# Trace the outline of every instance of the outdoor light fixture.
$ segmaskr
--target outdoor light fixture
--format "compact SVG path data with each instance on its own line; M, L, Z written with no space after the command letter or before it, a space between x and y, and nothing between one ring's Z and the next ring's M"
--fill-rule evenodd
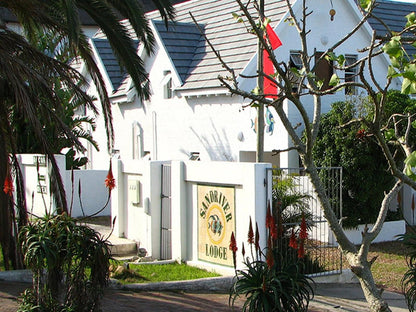
M196 161L200 161L200 157L199 154L201 153L197 152L191 152L191 154L189 158L189 160Z
M330 16L330 20L333 21L334 19L334 17L336 13L335 9L331 9L329 12Z
M330 0L331 6L331 8L329 12L331 22L332 21L334 20L334 17L336 13L335 8L334 10L332 0Z

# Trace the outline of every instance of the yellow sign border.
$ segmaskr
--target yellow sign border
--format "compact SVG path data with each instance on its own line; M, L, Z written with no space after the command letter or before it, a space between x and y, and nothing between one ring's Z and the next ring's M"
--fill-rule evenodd
M198 229L198 260L232 267L233 263L231 251L229 249L229 240L232 232L236 233L235 210L235 187L231 186L204 184L197 184L197 207Z

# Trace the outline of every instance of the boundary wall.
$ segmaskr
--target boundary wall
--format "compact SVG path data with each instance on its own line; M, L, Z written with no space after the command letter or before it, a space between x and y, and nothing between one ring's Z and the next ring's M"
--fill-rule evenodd
M140 248L145 247L149 255L156 259L160 259L162 241L161 237L162 199L162 176L162 166L170 165L171 171L168 177L171 188L170 200L171 218L171 251L172 259L183 261L220 272L234 273L233 267L229 265L218 264L215 259L209 261L201 251L206 249L208 254L208 246L201 246L202 237L200 229L201 225L201 197L197 191L203 187L226 188L232 191L234 204L234 215L227 218L234 222L234 230L238 248L237 257L237 264L242 263L241 248L243 241L246 245L250 216L254 227L258 222L261 245L265 247L265 220L268 194L266 186L271 184L271 171L266 169L271 168L271 164L261 163L254 163L179 161L166 162L162 161L143 161L139 160L125 161L114 158L112 163L117 185L112 194L111 216L115 218L114 234L137 241ZM222 247L223 252L228 254L228 259L232 258L229 248L231 233L227 232L221 242L228 247ZM210 228L207 232L213 229L211 221Z
M104 182L107 174L106 170L72 170L66 170L65 155L54 155L58 165L65 189L69 210L72 201L72 210L71 215L74 217L81 217L85 214L86 216L94 214L103 208L108 198L108 191L105 186ZM47 213L55 213L56 207L51 193L50 172L50 165L45 155L35 154L19 154L17 156L24 180L26 193L25 193L28 211L39 217L43 216ZM105 208L97 216L109 216L111 212L111 202L109 202ZM81 185L81 199L83 210L82 212L79 194L79 185Z

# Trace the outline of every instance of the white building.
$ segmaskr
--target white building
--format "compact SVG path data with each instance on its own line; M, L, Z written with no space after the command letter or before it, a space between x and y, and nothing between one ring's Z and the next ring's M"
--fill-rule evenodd
M167 29L156 11L148 14L156 40L154 55L148 56L139 45L138 51L143 59L150 78L152 96L149 101L141 101L136 95L130 78L121 71L106 39L98 32L91 42L107 83L111 96L115 133L115 152L120 154L121 159L184 160L192 158L215 161L255 161L256 135L254 130L257 113L247 100L231 94L219 83L218 75L228 75L192 20L190 13L194 16L206 36L218 51L226 63L239 75L253 76L256 72L256 57L257 41L255 36L247 32L244 24L236 22L232 14L240 10L235 0L191 0L175 6L177 14L176 21ZM307 5L312 14L307 18L309 51L324 51L352 30L362 18L362 13L354 0L338 1L332 3L328 0L308 0ZM267 0L265 12L283 45L275 50L276 59L296 65L296 53L300 48L300 41L295 29L286 20L288 14L285 0ZM265 161L281 167L299 167L298 158L295 152L273 156L273 149L287 149L291 143L274 110L266 109L265 142ZM343 54L351 60L359 57L358 49L368 46L373 28L366 22L357 33L335 50L335 54ZM107 141L99 118L94 136L101 146L101 152L89 149L90 169L107 169L109 156L105 149ZM389 6L395 6L393 18L390 23L401 28L405 22L403 17L414 7L410 4L382 0L377 12L385 17L393 12ZM377 58L373 66L377 77L384 81L389 60L383 55ZM345 90L324 98L324 112L328 110L332 102L345 99ZM255 80L238 77L241 88L249 91L255 88ZM294 125L298 122L296 112L287 101L285 107ZM299 15L302 9L302 1L294 1L293 10ZM337 72L338 76L342 79L352 73ZM332 7L337 13L332 21L329 14ZM324 66L324 75L332 75L332 70ZM372 27L379 27L379 23L373 20ZM399 81L392 87L399 88ZM300 123L299 132L304 127Z

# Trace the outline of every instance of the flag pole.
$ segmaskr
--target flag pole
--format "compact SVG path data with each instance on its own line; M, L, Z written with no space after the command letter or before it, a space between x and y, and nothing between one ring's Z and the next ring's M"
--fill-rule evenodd
M257 112L258 113L257 120L257 139L256 158L256 162L263 162L264 160L264 104L259 102ZM259 37L258 44L258 49L257 58L258 56L257 69L258 73L257 84L259 92L263 93L264 84L263 71L263 48ZM259 0L259 12L260 26L264 19L264 0Z

